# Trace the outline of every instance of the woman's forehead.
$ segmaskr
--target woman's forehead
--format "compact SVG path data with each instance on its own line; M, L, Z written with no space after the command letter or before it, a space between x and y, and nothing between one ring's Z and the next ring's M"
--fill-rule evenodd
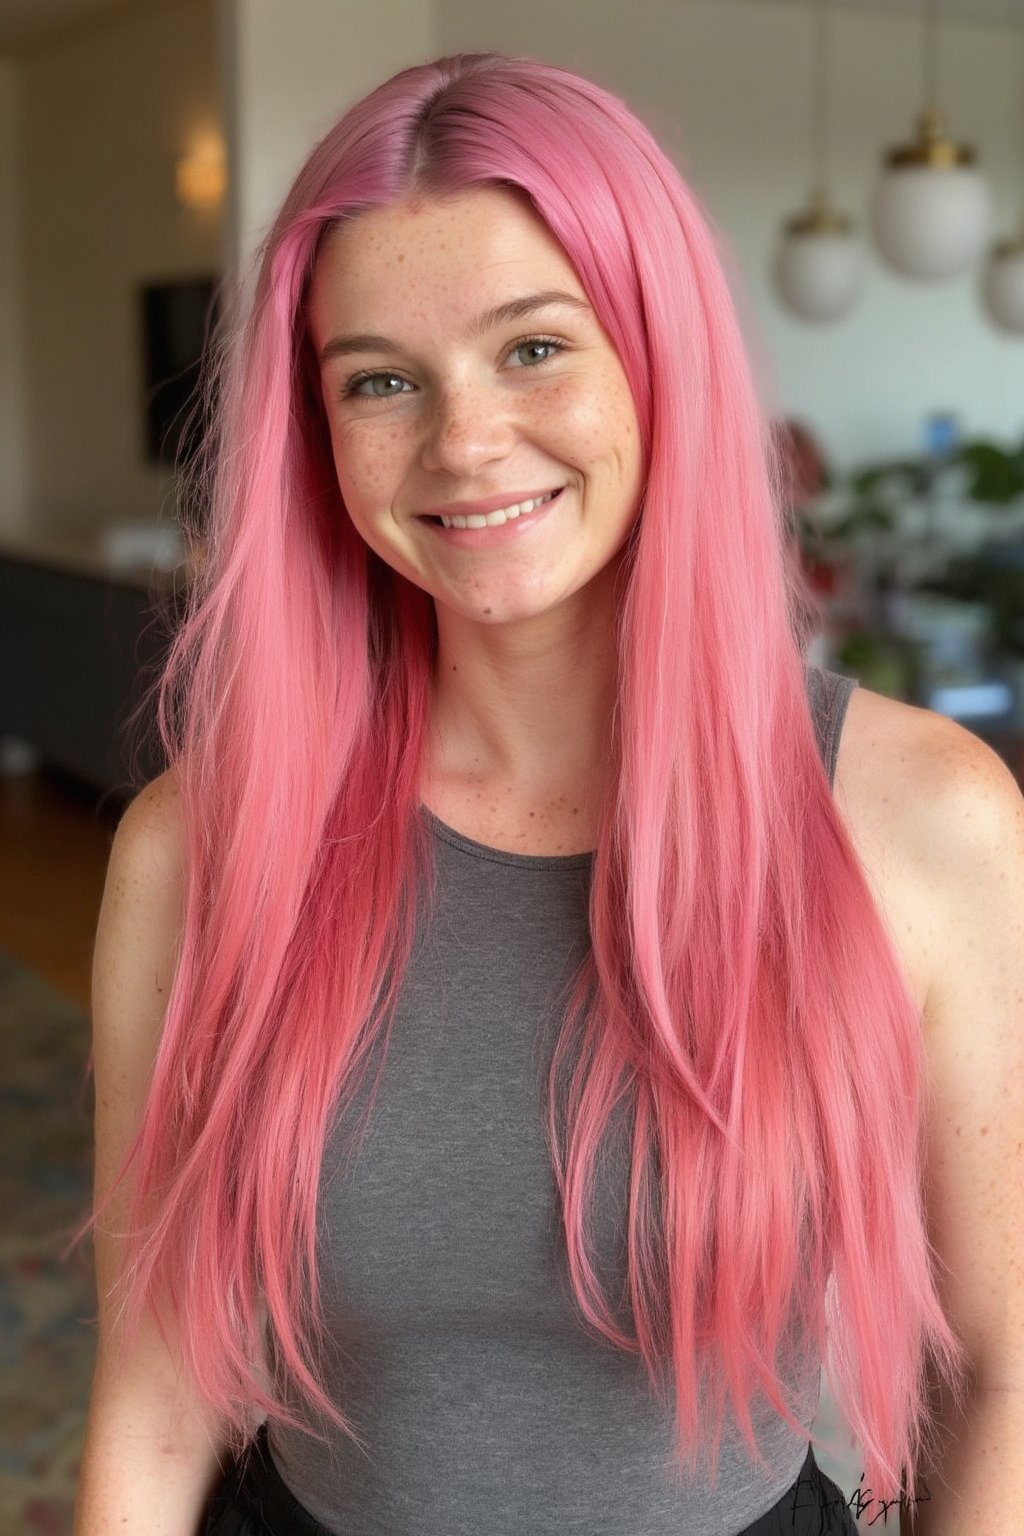
M419 194L392 204L366 210L337 221L326 233L320 245L317 266L323 258L330 267L340 267L347 261L373 260L391 255L399 260L443 250L449 259L481 250L492 253L529 251L566 262L565 253L538 213L523 195L500 188L486 187L434 198Z
M337 224L322 241L313 276L313 306L358 324L377 318L363 313L367 306L406 309L408 299L436 302L443 297L458 308L463 303L474 311L489 298L509 298L522 291L556 286L585 297L564 251L537 214L502 189L486 188L443 199L422 197L367 211Z

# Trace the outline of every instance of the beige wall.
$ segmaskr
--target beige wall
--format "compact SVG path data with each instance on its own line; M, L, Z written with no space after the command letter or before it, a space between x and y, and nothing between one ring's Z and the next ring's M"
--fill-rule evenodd
M764 0L530 0L438 0L438 51L484 48L529 53L582 70L621 95L642 116L691 181L731 249L750 341L765 357L766 384L786 410L815 423L839 466L866 456L917 449L924 413L939 406L960 412L966 429L1019 442L1024 423L1024 342L996 334L978 309L973 274L936 287L906 282L870 258L860 307L835 326L808 327L782 311L769 290L770 259L780 218L804 203L809 189L813 8ZM922 81L920 15L832 6L830 55L831 185L842 206L865 226L868 199L882 148L910 137ZM1006 234L1019 215L1024 187L1019 109L1021 28L943 21L938 61L943 101L955 137L977 145L997 198L999 233Z
M196 135L221 127L215 0L182 0L136 14L123 13L19 63L22 98L22 243L24 266L26 440L33 530L73 535L109 521L157 518L168 490L168 476L144 461L138 285L148 280L203 274L221 267L223 216L218 213L188 213L178 206L174 192L174 162Z
M279 0L225 0L229 38L224 57L231 60L225 78L235 179L233 211L242 258L250 256L269 225L294 176L314 143L349 105L398 70L435 56L435 0L379 0L371 5L357 0L305 0L283 6Z
M20 181L18 110L21 84L14 61L0 60L0 209L5 210L0 217L0 532L17 532L23 528L28 518L24 401L24 354L21 307L22 283L20 224L16 214Z

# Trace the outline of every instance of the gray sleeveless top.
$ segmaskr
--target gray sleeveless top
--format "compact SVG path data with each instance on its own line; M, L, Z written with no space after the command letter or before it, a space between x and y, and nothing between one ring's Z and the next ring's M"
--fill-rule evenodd
M416 947L398 1006L375 1103L354 1156L344 1157L339 1120L325 1147L318 1224L318 1270L331 1349L322 1364L324 1387L364 1438L368 1453L325 1423L327 1449L302 1432L269 1426L269 1449L282 1478L302 1505L338 1536L680 1536L732 1536L773 1506L796 1478L808 1446L757 1394L750 1405L757 1441L774 1472L768 1478L751 1459L727 1398L716 1487L681 1482L673 1467L673 1424L651 1389L642 1360L584 1332L564 1261L557 1192L540 1119L558 1022L551 999L588 944L587 903L591 855L533 856L494 850L452 830L422 806L437 845L435 921ZM808 694L823 761L832 782L842 720L855 681L808 666ZM598 1272L610 1304L622 1293L625 1188L620 1197L596 1202L592 1251L616 1253L616 1264ZM809 1351L796 1351L784 1382L799 1421L811 1430L819 1400L820 1364ZM343 1121L349 1135L377 1075L373 1062ZM625 1184L628 1144L616 1171Z

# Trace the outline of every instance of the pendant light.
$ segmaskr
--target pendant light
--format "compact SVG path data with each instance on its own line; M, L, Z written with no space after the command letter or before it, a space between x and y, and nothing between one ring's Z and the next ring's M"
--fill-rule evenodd
M1017 234L995 244L989 253L982 278L982 296L983 306L997 328L1012 334L1024 334L1024 203L1022 203L1020 223ZM1024 21L1020 27L1022 76L1020 97L1021 111L1022 184L1024 181Z
M926 0L926 104L919 116L916 141L890 149L872 201L871 216L874 235L881 256L898 274L931 282L951 278L965 271L981 253L990 227L991 199L988 187L976 167L976 153L972 146L958 145L945 137L943 118L936 103L935 54L937 25L936 0Z
M817 0L814 39L812 153L814 185L806 209L786 218L775 259L774 286L782 305L796 317L816 324L837 320L853 307L863 287L863 251L851 218L832 207L827 189L827 147L826 79L828 0Z

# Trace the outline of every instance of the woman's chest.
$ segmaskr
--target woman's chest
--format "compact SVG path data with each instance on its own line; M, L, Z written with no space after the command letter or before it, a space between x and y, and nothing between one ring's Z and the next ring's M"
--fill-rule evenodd
M580 782L562 788L525 790L502 783L446 777L435 773L423 782L422 800L439 820L462 835L489 848L526 856L570 856L592 851L596 847L599 810L597 788Z
M833 789L836 806L857 853L870 890L889 933L915 999L923 1011L934 960L934 921L930 906L927 872L906 850L906 796L915 793L912 738L920 711L858 686L851 695L841 731ZM443 823L484 846L525 855L573 855L596 847L600 791L596 781L529 793L481 780L468 781L435 774L425 782L424 800Z

